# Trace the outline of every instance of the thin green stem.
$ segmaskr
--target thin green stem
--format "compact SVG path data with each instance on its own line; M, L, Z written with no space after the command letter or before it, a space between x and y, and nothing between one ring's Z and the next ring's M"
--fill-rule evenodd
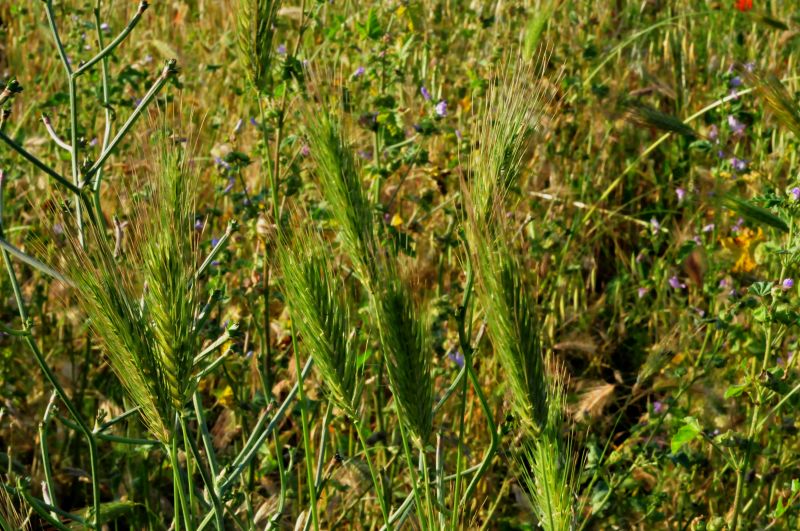
M353 419L353 424L361 446L364 453L364 458L367 463L370 474L376 493L386 529L390 531L392 528L389 517L389 512L385 493L374 465L369 455L367 442L360 419Z
M310 440L308 421L306 414L306 406L304 388L304 383L296 340L296 335L293 324L291 328L292 344L298 377L298 398L300 409L303 440L305 454L306 476L309 493L312 520L315 531L319 531L319 521L317 511L316 493L312 461L309 457L313 455Z
M404 453L409 471L410 478L414 497L415 506L418 518L422 531L427 531L428 528L426 519L424 514L418 487L418 479L416 473L416 468L414 464L410 449L406 432L401 422L399 425Z

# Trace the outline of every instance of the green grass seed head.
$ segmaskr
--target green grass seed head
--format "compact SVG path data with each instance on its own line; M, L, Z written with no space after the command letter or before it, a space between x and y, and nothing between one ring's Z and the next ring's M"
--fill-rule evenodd
M278 249L278 259L282 270L286 301L296 327L323 380L330 399L351 418L356 418L360 399L360 385L357 366L357 352L351 343L350 312L342 282L335 274L335 267L331 258L331 251L318 234L300 226L301 221L295 219L292 230L284 236Z
M238 8L236 12L236 33L239 56L249 80L257 91L262 92L267 90L271 81L272 53L272 48L275 31L274 24L282 0L238 0Z
M163 442L168 441L176 412L182 408L190 393L193 357L198 353L199 339L193 322L199 306L198 293L192 280L196 265L195 239L191 231L194 219L194 192L197 182L183 168L176 153L163 152L150 181L153 190L148 203L140 203L134 223L132 244L124 256L117 258L107 235L96 225L88 226L88 246L84 250L76 239L71 240L71 255L67 256L68 276L74 280L76 297L88 317L112 368L130 397L139 407L145 423L154 436Z

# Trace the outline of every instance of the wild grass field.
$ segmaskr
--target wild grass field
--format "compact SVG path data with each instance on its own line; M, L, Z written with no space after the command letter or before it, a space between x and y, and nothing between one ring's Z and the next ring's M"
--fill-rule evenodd
M238 0L222 1L3 0L0 4L0 256L0 527L5 530L40 529L157 530L346 529L747 530L800 528L800 367L800 270L800 204L799 3L774 0L639 1L517 0Z

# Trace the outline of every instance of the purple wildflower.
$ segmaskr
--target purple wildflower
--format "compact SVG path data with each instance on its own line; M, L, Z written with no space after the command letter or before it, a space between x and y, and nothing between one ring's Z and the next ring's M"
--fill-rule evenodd
M447 104L446 100L441 100L436 104L435 109L436 114L440 117L444 117L447 116Z
M800 187L795 187L790 190L790 194L792 195L794 201L796 201L800 200Z
M308 144L303 144L302 148L301 146L300 154L305 157L309 156L310 152L310 148Z
M228 194L233 188L235 183L235 179L231 176L228 180L228 183L221 193L226 194Z
M719 132L718 128L716 124L712 124L708 132L708 138L712 141L716 142L718 139Z
M736 157L732 157L730 160L731 165L734 170L738 172L744 172L747 168L747 161L740 159Z
M714 230L715 226L713 223L705 225L702 229L702 232L706 233L710 232Z
M729 285L729 280L722 278L719 283L719 288L721 288L723 289L728 287Z
M431 96L429 92L425 86L420 86L420 91L424 99L427 101L431 100Z
M463 368L465 362L463 354L459 350L454 350L448 353L448 358L461 368Z
M744 219L740 217L732 228L733 233L734 232L739 232L742 228L744 224Z
M255 118L253 117L252 116L249 120L250 124L255 127L258 127L259 125Z
M792 278L784 278L781 283L781 287L784 291L792 289L794 285L794 282Z
M649 290L649 288L645 287L639 287L637 290L637 294L639 299L643 298L648 292Z
M656 218L652 218L650 221L651 229L653 234L657 234L660 231L661 227L660 223Z
M673 276L668 280L669 286L675 290L685 289L686 285L679 280L677 276Z
M664 406L662 402L658 401L654 401L656 402L653 402L653 410L655 414L660 414L664 410Z
M277 50L278 54L283 55L285 55L287 52L287 48L285 44L283 43L282 43L278 46Z
M198 231L198 232L203 230L205 224L204 223L202 219L198 218L195 223L194 226L194 230Z
M359 66L352 75L353 78L357 78L362 76L365 72L365 68L363 66Z
M743 83L741 77L737 76L735 76L730 80L729 85L731 88L735 88L740 87Z
M735 116L729 115L727 119L728 125L735 136L739 136L743 134L746 127L746 125L738 120Z
M675 192L677 197L678 203L682 203L685 197L686 193L685 189L678 187Z
M102 30L104 33L108 33L110 31L110 27L108 23L104 22L100 25L101 32Z

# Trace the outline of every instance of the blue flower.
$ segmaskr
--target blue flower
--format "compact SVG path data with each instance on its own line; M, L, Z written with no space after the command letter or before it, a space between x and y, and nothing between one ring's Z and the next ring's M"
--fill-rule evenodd
M436 114L440 117L444 117L447 116L447 104L446 100L441 100L436 104L435 109Z
M426 101L428 101L432 98L430 94L425 86L420 86L420 91L423 97Z

